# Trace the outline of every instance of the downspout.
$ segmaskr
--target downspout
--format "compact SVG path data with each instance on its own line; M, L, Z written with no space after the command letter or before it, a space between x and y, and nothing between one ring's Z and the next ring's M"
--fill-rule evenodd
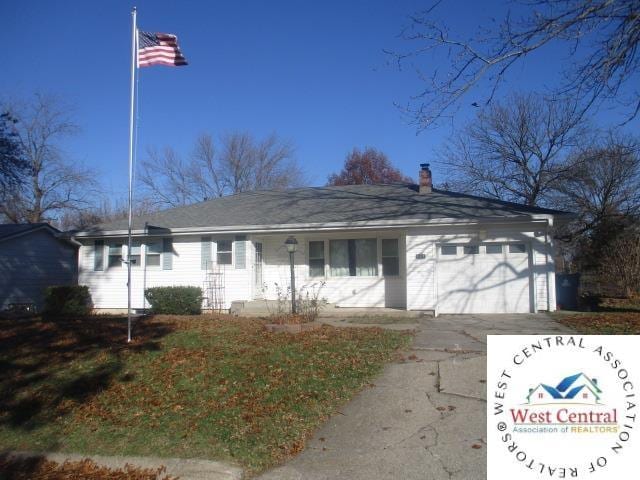
M551 276L551 267L553 260L549 261L549 257L552 252L553 247L549 232L550 229L553 225L553 220L549 218L548 222L548 226L545 232L545 267L546 271L547 305L547 311L550 312L555 310L555 306L552 301L551 294L552 293L551 284L552 279ZM555 291L554 296L555 298ZM554 284L555 287L555 281Z

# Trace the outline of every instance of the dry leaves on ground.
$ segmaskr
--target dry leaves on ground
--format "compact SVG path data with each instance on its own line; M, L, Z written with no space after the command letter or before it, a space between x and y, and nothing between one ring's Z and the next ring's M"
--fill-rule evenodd
M0 459L0 477L6 480L178 480L179 477L167 476L165 466L154 469L136 467L128 464L123 468L113 469L99 465L88 459L77 461L67 461L61 464L42 458L25 458L5 457Z

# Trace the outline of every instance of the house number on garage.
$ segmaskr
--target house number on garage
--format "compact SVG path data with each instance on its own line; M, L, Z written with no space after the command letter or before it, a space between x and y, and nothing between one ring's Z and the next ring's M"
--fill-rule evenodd
M416 254L415 257L418 260L422 260L426 258L426 255L423 253L418 253L420 254Z

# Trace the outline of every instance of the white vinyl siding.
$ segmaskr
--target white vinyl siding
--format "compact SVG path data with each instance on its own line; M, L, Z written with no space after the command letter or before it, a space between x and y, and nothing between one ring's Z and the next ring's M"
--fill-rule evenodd
M144 298L143 289L158 286L190 286L203 287L206 273L199 268L201 261L201 236L179 236L163 239L163 243L171 253L164 251L162 257L163 268L144 266L132 269L132 306L136 309L149 308ZM80 284L89 285L95 307L99 309L127 309L127 268L104 269L105 271L93 271L93 241L89 240L80 249ZM225 282L225 299L227 309L234 300L249 300L251 296L251 268L235 269L227 267L224 274ZM116 243L126 244L126 237ZM165 258L170 259L171 264L165 265Z
M342 307L382 307L405 308L406 304L404 245L404 240L399 233L379 231L366 233L356 232L349 236L354 240L375 240L377 244L376 275L370 276L331 276L330 255L330 243L335 240L345 240L344 234L321 232L313 233L307 236L297 235L298 249L295 254L296 289L321 289L321 297L326 298L329 303ZM263 244L263 259L262 278L265 288L260 290L260 297L269 300L277 299L275 284L287 287L290 281L289 256L284 245L287 236L283 235L275 236L256 236L255 240ZM381 243L383 238L391 236L398 239L400 271L398 276L383 277L382 273ZM309 258L320 258L319 247L323 244L326 276L311 276ZM310 251L312 241L314 245L314 255ZM349 271L346 267L345 273Z
M320 297L340 307L390 307L414 310L432 310L442 314L448 311L483 313L488 304L495 311L525 311L552 308L555 302L554 291L547 286L548 279L553 280L552 250L545 236L537 236L538 225L521 223L510 226L482 226L488 233L486 240L478 240L478 227L441 226L337 232L318 231L295 234L299 247L295 254L295 272L297 289L322 289ZM238 243L235 235L215 236L187 235L172 237L171 256L163 247L162 265L167 257L172 259L172 271L144 265L132 272L133 306L141 309L145 304L142 291L152 286L173 285L203 286L206 272L200 269L206 259L216 260L219 252L231 257L232 264L216 265L224 275L224 294L227 307L233 300L244 301L259 298L276 300L275 283L286 288L290 283L289 255L284 245L288 234L248 234L245 241L245 268L236 268ZM86 239L80 250L80 282L90 286L95 306L102 309L126 308L126 268L107 268L107 257L104 271L94 271L94 239ZM254 263L256 242L262 246L260 269ZM509 253L510 244L525 244L525 253ZM465 246L478 245L477 253L464 254ZM104 243L126 244L126 238L113 238ZM255 286L254 272L260 272L259 287ZM443 254L442 247L449 248L453 255ZM218 251L215 247L226 241L226 247ZM399 275L389 275L397 266ZM446 297L452 298L448 307Z
M407 308L413 310L431 310L437 313L467 313L529 312L554 307L555 293L547 287L547 279L553 280L552 248L545 236L538 234L539 226L525 222L504 226L482 226L488 234L486 239L478 240L478 228L462 226L452 227L425 227L408 229L406 238L407 286ZM554 296L549 300L547 292L551 292Z

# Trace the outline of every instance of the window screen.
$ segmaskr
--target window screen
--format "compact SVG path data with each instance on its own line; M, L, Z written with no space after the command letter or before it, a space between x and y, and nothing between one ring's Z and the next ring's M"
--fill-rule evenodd
M95 240L94 245L94 271L102 271L104 268L104 240Z
M161 263L162 243L160 240L149 243L146 244L146 253L145 258L146 266L154 267L155 266L160 267Z
M399 275L399 248L398 239L382 239L381 243L382 257L382 263L383 275L388 276L395 276Z
M205 236L201 238L201 270L208 270L212 255L211 250L211 236Z
M377 276L377 239L350 239L348 240L330 240L330 271L332 276Z
M526 252L526 248L525 244L510 244L509 247L509 253L524 253Z
M122 244L110 244L108 247L108 268L118 268L122 267Z
M457 246L455 245L442 245L441 248L441 255L456 255L457 253Z
M477 245L466 245L463 247L463 251L465 255L474 255L479 254L479 246Z
M309 241L309 277L323 277L325 274L324 244L324 241Z
M486 254L502 254L503 252L503 246L500 244L489 244L485 246L486 250Z
M232 265L232 240L217 240L217 253L216 251L217 258L217 263L220 265Z
M235 236L235 269L246 269L246 236L242 235Z
M131 262L132 267L139 267L141 264L141 250L142 250L140 241L134 241L132 244L129 259Z

